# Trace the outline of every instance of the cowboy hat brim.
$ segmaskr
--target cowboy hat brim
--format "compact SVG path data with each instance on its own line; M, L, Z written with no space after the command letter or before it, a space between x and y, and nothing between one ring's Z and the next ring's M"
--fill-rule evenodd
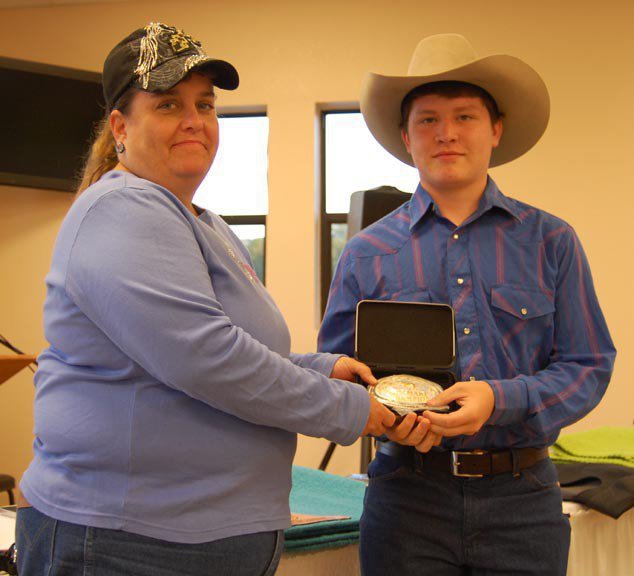
M366 76L361 93L360 108L369 129L378 142L391 154L405 163L413 166L412 158L407 151L401 137L401 104L405 96L413 89L423 84L441 81L460 81L476 85L484 89L494 98L503 117L504 129L500 144L492 152L490 167L497 166L519 157L535 145L545 131L549 119L550 107L548 91L544 82L536 71L518 58L505 55L492 55L477 59L458 67L431 75L394 77L370 73Z

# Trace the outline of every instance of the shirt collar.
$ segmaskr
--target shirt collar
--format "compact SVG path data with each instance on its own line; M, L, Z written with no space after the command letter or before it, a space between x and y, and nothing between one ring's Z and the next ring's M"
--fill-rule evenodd
M521 222L521 216L519 208L508 198L502 194L495 183L492 178L488 177L485 190L479 202L477 210L467 221L472 221L478 218L483 214L493 208L498 208L506 212ZM410 230L429 212L436 210L436 206L434 201L428 192L419 184L413 196L410 201L409 212L410 210Z

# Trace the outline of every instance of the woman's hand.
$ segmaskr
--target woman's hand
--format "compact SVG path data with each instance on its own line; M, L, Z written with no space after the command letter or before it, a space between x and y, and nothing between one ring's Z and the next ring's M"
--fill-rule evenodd
M355 375L357 375L368 385L375 385L377 381L368 366L352 358L346 356L342 356L335 363L330 377L350 381L355 381Z
M386 434L389 439L400 444L410 446L415 446L419 452L427 452L434 446L438 446L443 438L430 430L431 422L427 418L419 416L413 412L406 415L401 422L386 430Z
M362 434L364 436L368 435L379 436L383 435L388 429L394 425L396 418L395 414L381 404L374 398L370 396L370 411L368 420Z
M336 361L333 367L330 377L354 382L357 375L363 380L366 385L375 385L377 381L368 366L352 358L343 356ZM370 397L370 411L369 416L362 434L364 436L368 435L379 436L383 435L389 427L394 426L396 415L372 397Z

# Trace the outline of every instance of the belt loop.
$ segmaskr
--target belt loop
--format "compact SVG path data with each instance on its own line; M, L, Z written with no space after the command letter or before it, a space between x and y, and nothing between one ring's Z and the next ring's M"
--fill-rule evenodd
M511 453L512 472L514 478L519 478L521 474L520 461L520 455L519 451L515 449L511 449L510 453Z

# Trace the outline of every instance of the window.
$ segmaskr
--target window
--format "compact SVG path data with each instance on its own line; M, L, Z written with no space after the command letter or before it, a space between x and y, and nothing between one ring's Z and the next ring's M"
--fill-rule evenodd
M221 215L248 249L259 277L264 283L265 273L265 257L266 215L268 211L268 117L264 114L226 114L219 117L220 146L211 169L201 184L194 197L194 203Z
M361 114L358 110L337 111L323 111L321 115L321 168L322 172L321 185L321 245L320 249L321 271L320 279L322 312L325 308L332 274L347 239L347 219L351 194L356 191L366 190L385 185L393 186L403 191L413 192L419 180L418 170L399 161L382 148L368 130Z

